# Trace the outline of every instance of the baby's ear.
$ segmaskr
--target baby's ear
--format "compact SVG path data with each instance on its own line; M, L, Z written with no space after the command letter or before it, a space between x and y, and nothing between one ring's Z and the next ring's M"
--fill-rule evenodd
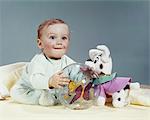
M101 51L97 49L92 49L90 50L89 51L89 56L92 61L94 60L95 56L97 56L99 53L99 55L102 54L102 51Z
M37 39L37 44L39 49L42 49L43 48L41 39Z

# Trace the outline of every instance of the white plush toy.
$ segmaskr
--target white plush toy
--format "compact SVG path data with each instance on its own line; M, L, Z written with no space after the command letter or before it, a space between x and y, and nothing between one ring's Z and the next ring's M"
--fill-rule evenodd
M112 96L112 105L115 107L123 107L130 103L129 98L129 88L136 89L137 89L140 87L139 83L129 83L131 82L131 78L120 77L116 77L115 74L112 74L112 59L110 55L110 51L108 47L104 45L99 45L95 48L97 49L93 49L89 50L89 56L91 60L86 61L85 64L91 67L97 72L98 72L99 76L100 76L99 80L102 80L98 82L101 84L96 84L94 90L95 88L95 96L97 96L97 104L100 105L105 105L106 99L108 94Z
M110 55L110 52L107 46L103 45L99 45L95 48L97 49L93 49L89 50L89 53L90 61L86 61L85 64L90 66L91 67L100 74L111 74L112 72L112 59Z

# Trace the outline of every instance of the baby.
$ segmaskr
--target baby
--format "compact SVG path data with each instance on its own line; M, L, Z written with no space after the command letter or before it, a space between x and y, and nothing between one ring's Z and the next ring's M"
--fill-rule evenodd
M61 70L65 67L70 64L75 63L75 61L65 55L68 49L70 40L70 36L69 27L63 20L57 19L49 19L41 24L38 28L37 33L37 42L38 48L42 51L41 53L34 56L31 61L25 67L23 71L22 75L20 79L12 88L10 92L10 94L13 100L20 103L29 104L37 104L45 106L54 105L59 103L58 96L59 88L62 88L63 85L67 85L68 84L70 80L66 78L62 71Z

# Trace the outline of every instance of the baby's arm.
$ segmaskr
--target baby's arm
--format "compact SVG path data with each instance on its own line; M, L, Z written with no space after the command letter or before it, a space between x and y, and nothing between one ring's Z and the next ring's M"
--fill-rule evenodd
M49 88L53 87L56 88L62 88L64 84L65 85L68 85L70 81L63 73L61 70L60 72L59 72L55 74L51 77L50 76L49 83Z

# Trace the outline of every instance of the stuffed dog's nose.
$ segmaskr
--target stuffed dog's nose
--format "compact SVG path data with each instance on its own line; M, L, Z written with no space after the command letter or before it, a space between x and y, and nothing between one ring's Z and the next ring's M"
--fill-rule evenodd
M100 66L100 69L103 69L103 64L100 64L99 68Z

